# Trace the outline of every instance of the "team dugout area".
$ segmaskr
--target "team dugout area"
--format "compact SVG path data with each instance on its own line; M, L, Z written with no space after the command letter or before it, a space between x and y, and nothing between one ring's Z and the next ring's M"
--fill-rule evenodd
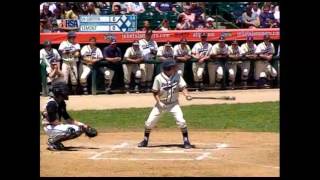
M89 39L93 37L96 38L97 47L102 50L110 44L113 39L117 41L117 45L121 50L121 61L113 66L115 74L112 80L112 84L111 88L113 93L124 93L124 75L122 64L129 63L123 58L127 48L131 47L134 41L143 39L145 36L145 21L149 21L149 29L153 30L152 39L157 42L158 47L164 46L165 43L170 42L172 47L179 43L182 38L186 39L191 50L196 42L200 42L201 38L201 33L207 33L207 42L213 45L218 43L220 37L224 37L226 45L231 46L232 42L236 40L240 46L245 43L248 36L252 36L255 45L257 45L262 42L266 34L270 35L270 40L273 44L275 49L272 60L270 62L277 72L277 76L273 81L271 88L280 88L280 18L273 19L272 24L269 17L264 18L264 14L276 16L276 11L280 12L279 3L261 2L257 3L239 2L203 2L198 3L193 2L187 3L173 2L172 8L168 11L159 13L156 9L158 3L151 3L143 2L142 5L145 9L143 13L133 13L128 10L125 2L119 4L120 9L117 13L114 3L91 2L77 3L65 3L51 2L40 4L40 35L39 50L42 49L45 41L51 41L53 49L58 49L61 42L67 40L67 35L70 30L75 31L76 36L75 41L80 44L80 49L89 44ZM83 15L91 15L95 17L102 16L119 16L118 23L120 20L125 24L131 22L130 28L135 21L131 19L122 20L127 17L136 16L136 31L132 32L127 27L127 32L122 32L121 25L118 32L84 32L80 27L81 23L74 27L69 27L79 23ZM98 69L101 67L106 67L110 64L106 61L99 61L92 66L92 70L87 79L89 94L96 94L105 93L105 85L104 74ZM209 86L209 82L208 63L210 60L205 62L205 68L203 76L204 90L227 90L229 73L226 67L226 62L223 62L223 72L222 86L218 88ZM205 18L195 19L192 26L184 30L178 29L177 23L180 17L189 16L188 11L193 9L202 10L199 16ZM192 58L185 63L183 76L188 85L189 90L199 90L194 81L192 66L197 60ZM47 80L48 74L45 63L40 63L40 93L45 96L48 95L49 89ZM253 12L261 15L255 16L261 20L266 19L266 22L261 21L256 27L248 26L244 23L243 18L248 8ZM255 68L255 62L251 61L247 88L258 88L254 79ZM161 72L161 62L158 56L144 63L150 63L155 65L153 78ZM241 72L238 66L236 77L235 89L241 88ZM81 65L82 56L77 63L77 75L79 79L81 75L79 69ZM78 89L76 94L82 94L80 84L78 79ZM131 87L134 87L134 74L132 74ZM269 12L263 14L265 7L270 7ZM69 77L70 90L71 88L71 81ZM60 69L63 62L61 58Z

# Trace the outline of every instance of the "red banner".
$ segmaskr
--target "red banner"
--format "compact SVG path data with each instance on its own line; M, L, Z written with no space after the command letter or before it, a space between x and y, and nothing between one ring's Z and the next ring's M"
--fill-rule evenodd
M160 31L153 31L153 39L157 42L168 42L166 41L175 42L179 42L182 37L188 38L186 39L192 42L196 42L200 40L200 33L204 32L208 33L208 41L217 41L220 36L224 35L227 41L238 40L245 40L248 34L254 36L254 40L262 40L264 34L268 33L271 37L271 39L280 40L280 28L269 28L267 29L230 29L208 30L182 30ZM92 32L88 33L84 32L77 32L76 41L81 44L88 43L90 37L96 37L98 43L108 43L110 38L115 38L118 43L131 43L135 40L138 40L144 38L146 32L142 31L135 32L128 32L124 33L120 32L111 33L113 32L102 33L98 33ZM67 33L40 33L40 41L41 45L45 40L50 40L54 44L59 44L66 39Z

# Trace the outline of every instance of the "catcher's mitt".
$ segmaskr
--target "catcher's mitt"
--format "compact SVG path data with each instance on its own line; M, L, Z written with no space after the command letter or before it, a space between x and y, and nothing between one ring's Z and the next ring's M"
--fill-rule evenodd
M96 129L91 127L89 127L86 129L85 130L86 137L87 136L91 138L97 136L98 133Z

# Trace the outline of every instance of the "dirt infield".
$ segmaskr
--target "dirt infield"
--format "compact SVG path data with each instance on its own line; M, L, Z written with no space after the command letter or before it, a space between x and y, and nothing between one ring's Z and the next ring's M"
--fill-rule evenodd
M40 175L42 176L279 176L279 133L259 133L237 132L209 132L193 131L190 129L190 139L194 148L186 150L180 147L182 139L179 130L175 131L155 130L151 135L149 147L145 148L137 148L136 146L142 137L142 133L132 132L110 133L102 133L97 137L93 139L89 139L83 136L78 139L65 142L68 151L53 152L46 150L46 136L41 135L41 146Z
M128 94L99 95L73 96L68 97L70 100L66 102L69 110L108 109L123 108L129 108L134 107L138 108L147 107L152 107L155 101L151 93L143 93L141 94ZM185 100L181 95L180 98L180 104L183 106L187 105L204 104L212 104L235 103L247 103L256 102L275 101L279 101L279 89L261 89L259 90L255 89L250 90L241 90L219 91L191 92L190 94L193 96L197 96L201 97L206 96L236 96L236 101L214 100L195 100L189 101ZM48 98L46 97L40 97L40 109L42 109L46 102Z

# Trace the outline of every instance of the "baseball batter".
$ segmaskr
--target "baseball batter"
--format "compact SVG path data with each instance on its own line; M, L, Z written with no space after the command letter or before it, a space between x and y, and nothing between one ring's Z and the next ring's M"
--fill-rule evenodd
M167 61L169 60L173 60L174 53L174 49L173 49L171 44L169 43L171 42L167 42L167 43L163 45L165 46L160 46L157 52L157 56L161 62Z
M145 34L145 39L143 39L139 40L139 44L141 49L142 49L143 58L145 62L145 63L140 64L140 68L142 72L141 86L146 89L147 92L151 91L150 89L152 85L152 81L154 70L154 64L151 64L147 62L150 61L154 59L157 53L158 47L157 42L153 40L152 39L152 34L153 34L151 30L147 30Z
M183 76L184 72L184 68L185 62L190 61L192 57L191 54L191 50L188 44L187 45L187 40L186 38L182 38L180 41L180 44L175 45L174 48L174 59L176 60L178 69L177 73L182 76Z
M124 75L124 80L126 92L129 93L130 86L131 80L131 76L132 72L134 74L135 82L135 87L134 89L136 93L139 93L139 87L141 79L141 72L139 64L142 62L143 62L142 51L137 40L135 40L132 45L131 47L127 48L127 49L124 56L124 61L125 61L129 62L125 64L122 64Z
M208 63L209 82L209 86L214 86L217 88L221 88L222 82L222 80L224 76L224 64L228 57L228 46L225 42L225 40L224 36L220 36L219 38L219 42L212 46L210 53L211 60Z
M84 94L88 94L88 88L87 79L92 69L92 65L103 58L102 52L99 47L96 46L96 39L95 37L91 37L89 40L90 44L86 45L82 47L81 52L82 59L80 67L80 74L81 74L80 78L80 82Z
M243 54L242 50L241 49L238 45L238 43L237 41L233 41L231 45L231 46L228 47L228 59L226 63L226 67L228 72L229 87L227 88L232 89L234 89L235 85L235 83L237 71L238 66L241 66L241 58Z
M255 80L258 81L258 87L264 87L268 86L267 83L268 80L272 80L277 76L277 72L274 67L272 67L270 63L275 52L274 44L270 42L270 35L265 33L264 37L264 41L260 43L257 47L256 52L257 55L258 53L258 59L255 63Z
M156 76L153 85L152 89L153 93L156 103L151 112L148 118L145 122L145 127L144 138L138 145L138 147L146 147L148 144L149 136L152 129L156 124L161 116L162 112L170 112L174 117L178 126L181 130L183 136L184 148L191 148L190 142L189 142L187 126L181 108L180 108L178 99L179 97L179 93L180 89L187 100L191 100L192 98L188 93L186 87L186 83L182 77L177 72L177 67L175 61L170 60L163 63L163 72L162 72Z
M212 45L211 44L207 42L207 33L201 33L201 42L196 43L193 47L191 53L192 53L192 57L196 59L197 61L192 64L192 68L194 81L195 86L201 90L205 89L204 88L203 80L203 76L205 65L205 61L209 60L210 56L209 57L209 52L212 47Z
M78 72L77 63L79 59L80 55L80 45L75 42L76 33L72 31L70 31L67 36L68 40L61 42L61 43L58 49L61 52L62 56L63 63L62 64L62 72L64 75L64 79L67 84L70 76L71 80L72 87L72 91L76 94L76 90L78 83Z
M48 150L63 150L64 146L61 142L79 137L83 132L90 137L94 137L97 135L97 131L93 128L92 128L85 124L75 120L71 118L66 109L66 105L65 100L68 100L68 89L67 84L63 81L60 81L53 83L53 96L49 98L49 99L43 110L42 115L42 125L46 133L49 137L48 142ZM61 123L61 116L65 121L65 123Z
M242 72L241 77L242 82L241 83L243 88L246 88L247 84L247 82L250 70L250 65L253 60L253 62L257 59L256 48L257 48L256 44L254 44L253 40L253 36L247 36L247 38L246 43L245 43L241 45L241 49L243 53L243 59L241 65Z

